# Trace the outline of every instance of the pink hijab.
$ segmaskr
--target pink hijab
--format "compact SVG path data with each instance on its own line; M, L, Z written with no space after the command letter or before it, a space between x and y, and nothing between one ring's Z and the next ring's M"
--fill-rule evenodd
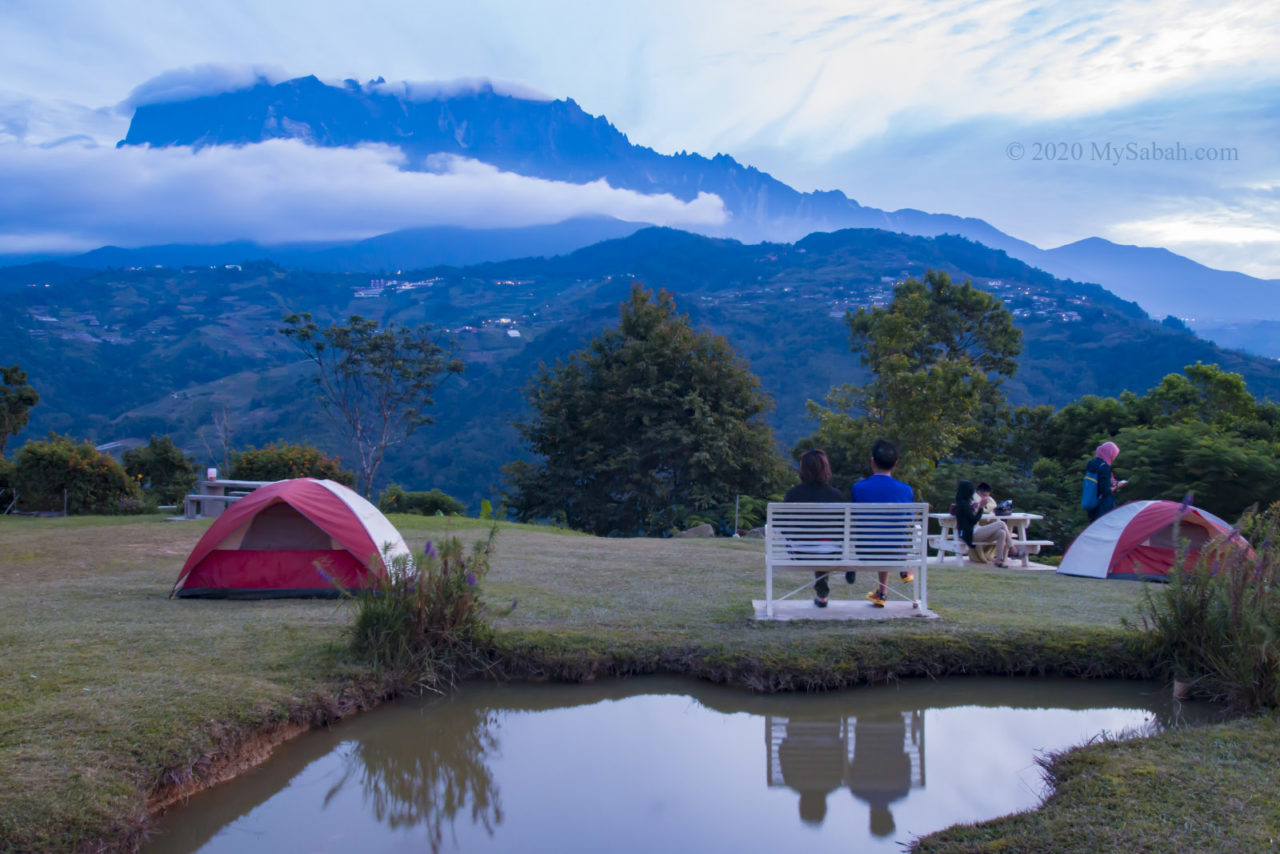
M1108 441L1097 447L1096 452L1096 457L1101 457L1109 465L1113 465L1115 460L1119 453L1120 449L1114 442Z

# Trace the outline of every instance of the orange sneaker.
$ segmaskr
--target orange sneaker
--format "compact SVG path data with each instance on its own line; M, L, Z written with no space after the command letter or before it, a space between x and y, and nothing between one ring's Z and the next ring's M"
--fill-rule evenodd
M886 599L886 594L877 587L877 588L868 593L865 598L869 601L876 607L885 607Z

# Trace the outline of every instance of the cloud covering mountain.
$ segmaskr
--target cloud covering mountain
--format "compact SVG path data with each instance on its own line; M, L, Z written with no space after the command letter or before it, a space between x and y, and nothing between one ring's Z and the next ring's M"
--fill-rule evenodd
M432 171L404 171L405 155L400 149L375 143L346 148L320 148L296 139L274 139L258 145L156 148L140 147L107 148L66 145L54 149L18 145L0 146L0 184L8 188L0 197L0 253L85 250L106 244L127 245L178 242L219 242L247 238L265 242L359 239L405 228L447 224L475 227L508 227L557 222L578 216L605 215L624 220L696 228L717 226L725 220L723 204L705 192L689 200L611 187L602 180L579 184L518 175L475 160L451 156L436 158Z

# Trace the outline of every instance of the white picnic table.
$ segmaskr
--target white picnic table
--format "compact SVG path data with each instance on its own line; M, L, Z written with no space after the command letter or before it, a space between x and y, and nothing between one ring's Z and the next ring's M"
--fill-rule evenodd
M216 480L199 480L197 486L199 492L185 496L183 518L190 519L215 517L221 514L229 504L234 502L260 487L268 485L272 481L227 480L218 479Z
M1031 539L1029 533L1031 523L1046 518L1040 514L1021 512L1015 512L1008 515L999 516L987 513L981 517L980 524L987 524L994 521L1003 521L1008 525L1011 534L1010 551L1019 551L1022 567L1029 567L1029 554L1038 554L1042 547L1053 545L1053 541ZM929 518L939 523L940 534L930 537L930 545L938 554L937 561L946 563L949 555L954 554L957 563L961 565L968 548L960 538L955 516L948 513L930 513Z

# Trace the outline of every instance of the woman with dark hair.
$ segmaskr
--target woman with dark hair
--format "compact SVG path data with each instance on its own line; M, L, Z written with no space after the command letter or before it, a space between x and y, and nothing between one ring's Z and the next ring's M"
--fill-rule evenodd
M970 549L974 549L976 544L994 544L996 551L994 566L1003 567L1009 551L1011 536L1008 526L1001 520L996 520L986 524L981 524L982 511L980 502L976 499L974 483L966 480L958 482L953 509L960 537Z
M812 449L801 455L799 471L801 483L787 491L784 497L784 502L795 503L844 503L846 499L843 493L829 484L832 474L828 457L822 449ZM829 591L828 577L829 572L815 572L815 593L814 604L821 608L827 607ZM846 572L846 579L851 585L855 579L854 572Z

